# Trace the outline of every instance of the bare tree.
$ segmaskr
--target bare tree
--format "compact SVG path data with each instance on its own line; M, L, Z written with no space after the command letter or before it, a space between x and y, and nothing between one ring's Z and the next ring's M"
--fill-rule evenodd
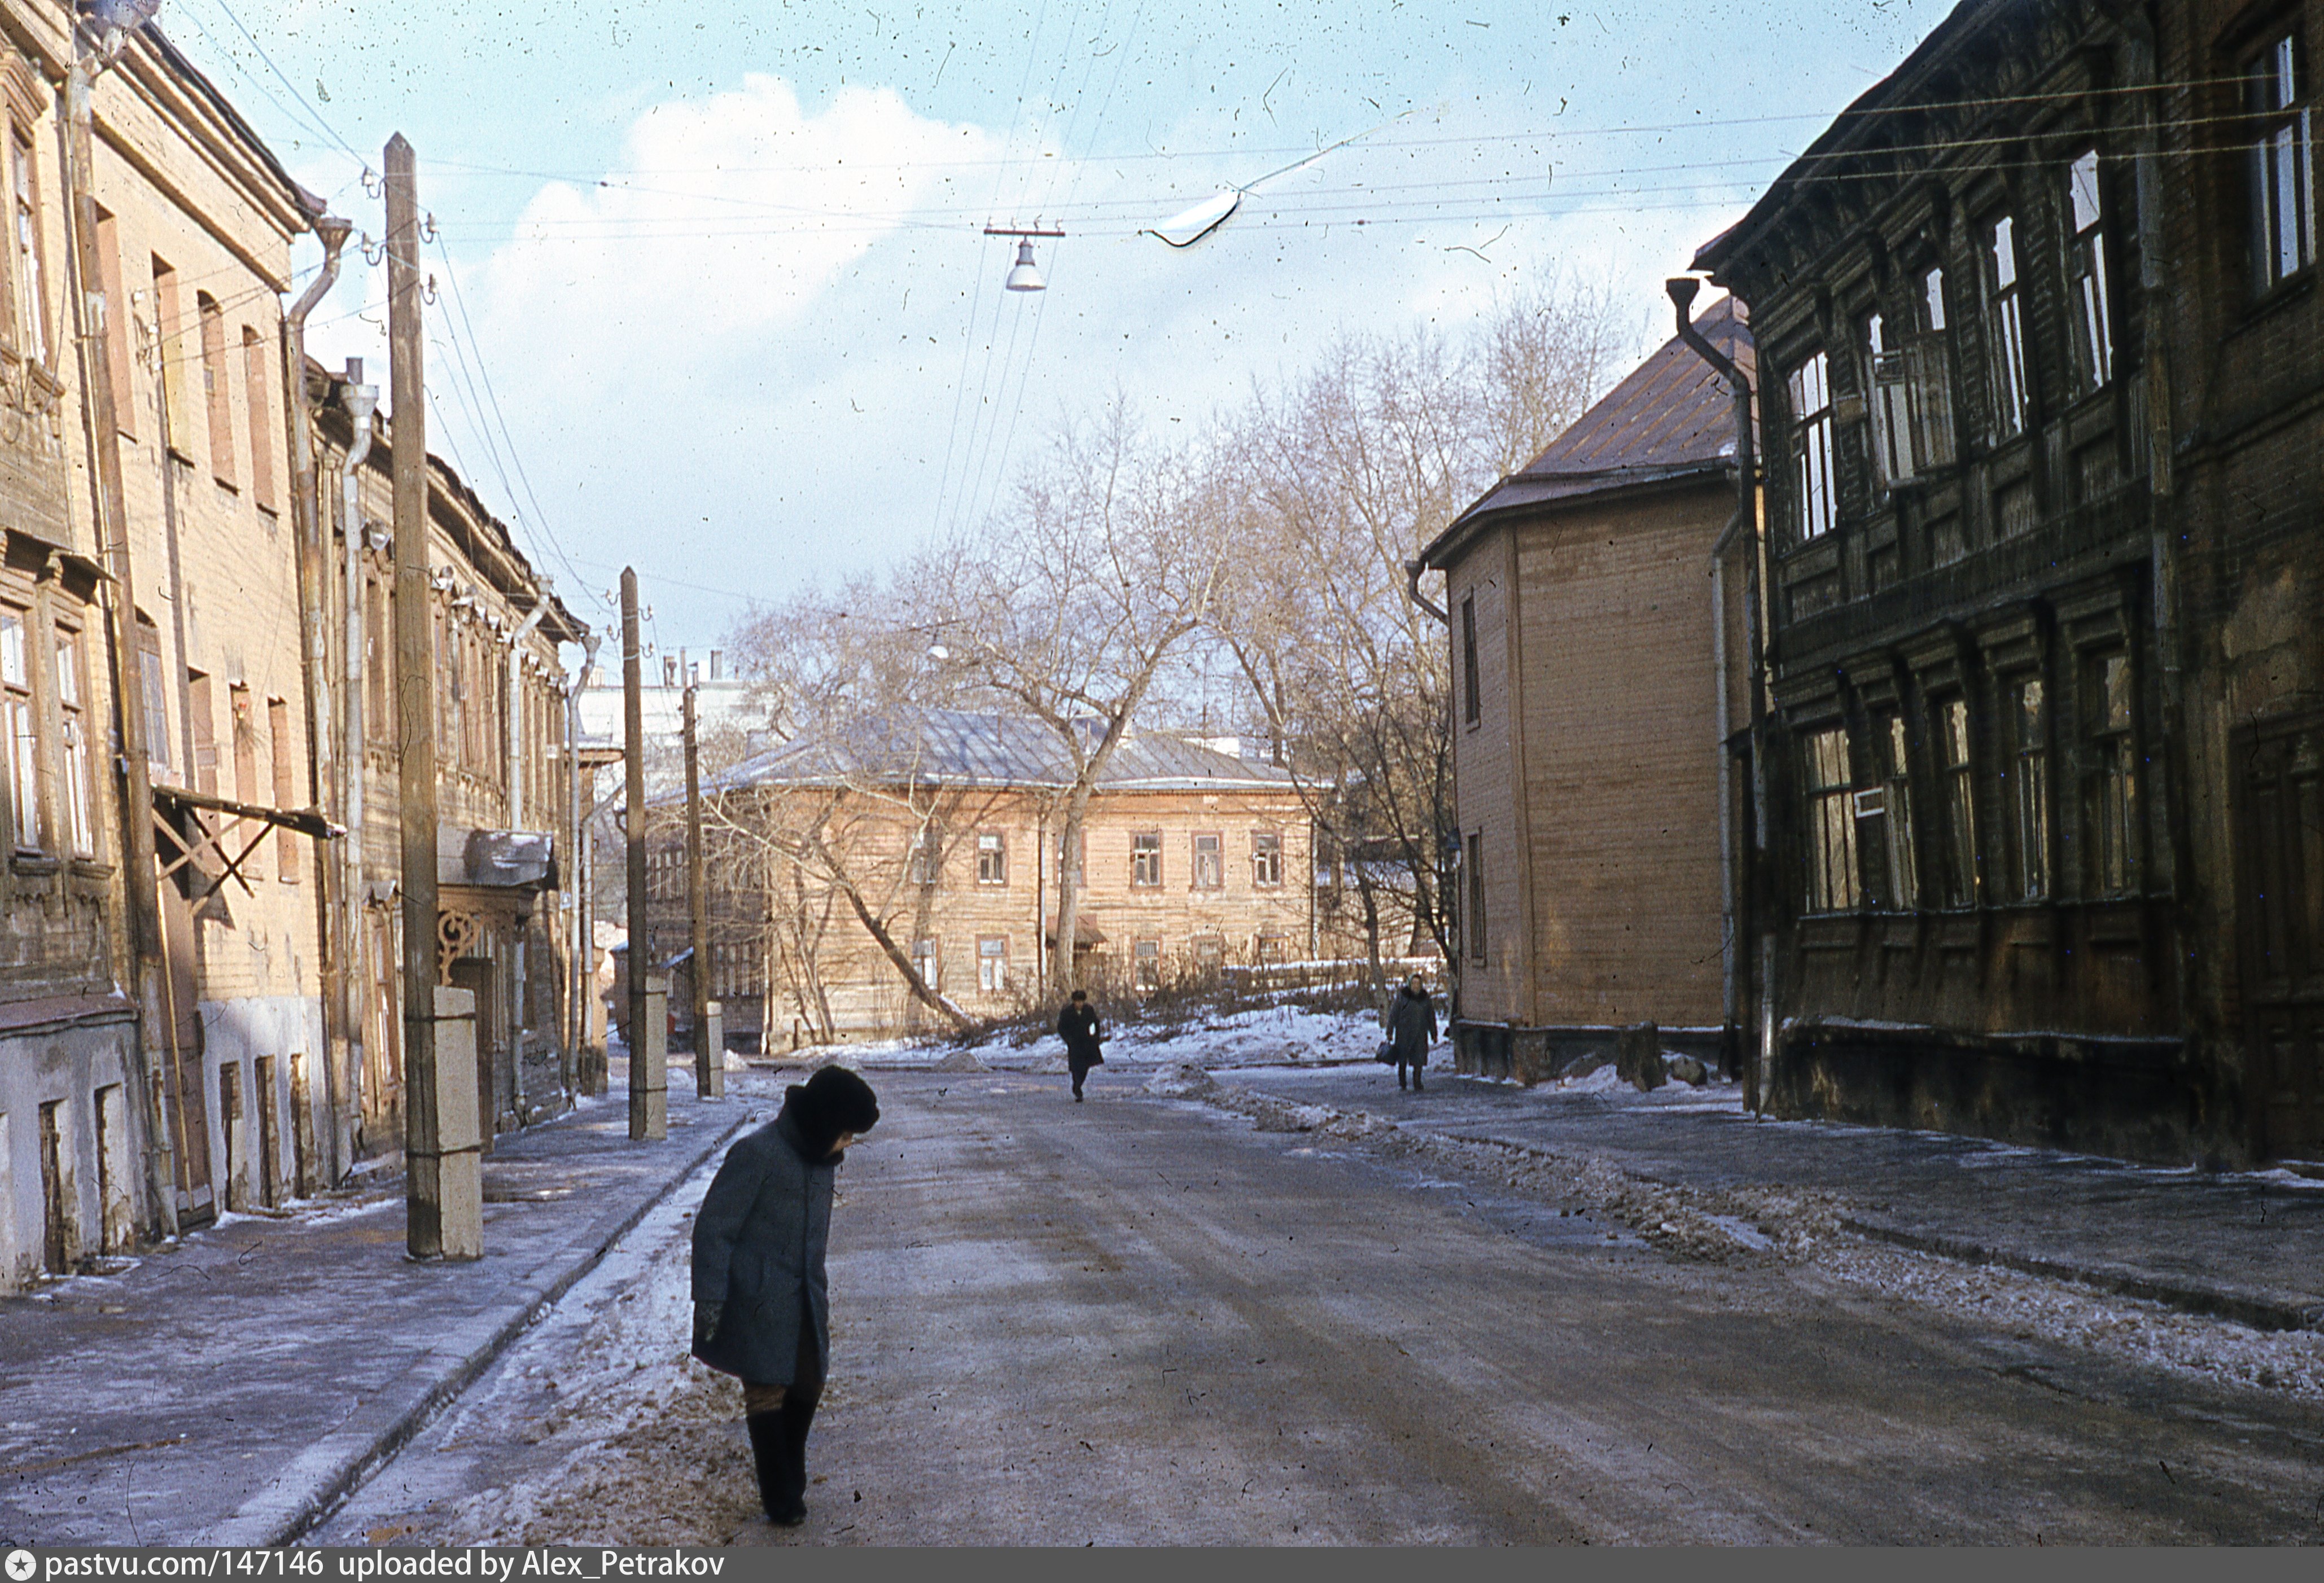
M1402 929L1454 960L1451 899L1440 892L1445 842L1453 833L1448 652L1442 628L1410 595L1410 565L1423 546L1497 480L1530 459L1599 394L1627 348L1606 293L1547 286L1517 296L1459 345L1426 329L1392 339L1351 336L1329 347L1305 377L1257 393L1231 424L1222 466L1244 483L1234 517L1235 574L1207 634L1227 649L1249 686L1249 704L1300 787L1323 838L1345 857L1364 912L1367 951L1379 982L1383 929Z
M1204 479L1203 456L1158 448L1141 431L1119 397L1095 425L1068 428L1019 487L1011 507L969 536L921 557L904 581L918 630L928 633L951 682L1044 722L1061 750L1065 770L1052 805L1062 853L1077 853L1091 794L1173 654L1210 616L1225 575L1227 522ZM1051 983L1061 992L1075 984L1080 874L1076 863L1058 863Z

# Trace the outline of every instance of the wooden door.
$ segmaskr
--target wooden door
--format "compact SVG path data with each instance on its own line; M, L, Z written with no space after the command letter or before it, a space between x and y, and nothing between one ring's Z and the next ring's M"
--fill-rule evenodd
M2324 1159L2324 713L2246 731L2240 741L2237 846L2244 905L2243 963L2244 1018L2254 1091L2253 1127L2259 1150L2264 1158Z

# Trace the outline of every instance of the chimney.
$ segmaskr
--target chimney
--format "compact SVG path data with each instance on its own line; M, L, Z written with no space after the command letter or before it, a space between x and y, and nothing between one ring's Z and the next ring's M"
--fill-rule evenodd
M708 679L713 682L723 680L723 652L716 649L709 650L708 669Z

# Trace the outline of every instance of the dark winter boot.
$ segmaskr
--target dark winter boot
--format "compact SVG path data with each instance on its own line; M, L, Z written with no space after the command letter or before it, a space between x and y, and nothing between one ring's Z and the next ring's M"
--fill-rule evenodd
M1422 1091L1425 1089L1422 1075L1422 1069L1416 1065L1413 1070L1412 1087L1414 1091Z
M1406 1065L1400 1063L1397 1067L1399 1086L1400 1091L1408 1088L1407 1071Z
M778 1523L795 1526L805 1518L804 1495L807 1485L806 1446L816 1404L810 1402L803 1404L787 1401L779 1414L779 1442L777 1491L768 1503L770 1518Z
M779 1411L750 1414L746 1420L762 1504L770 1518L779 1523L797 1523L799 1516L785 1517L784 1512L799 1504L796 1493L787 1496L785 1413Z

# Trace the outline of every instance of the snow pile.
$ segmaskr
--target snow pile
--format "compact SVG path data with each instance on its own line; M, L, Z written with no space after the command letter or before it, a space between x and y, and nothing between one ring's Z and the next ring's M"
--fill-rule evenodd
M1218 1084L1198 1063L1181 1062L1158 1070L1148 1081L1145 1086L1148 1092L1160 1097L1205 1099L1218 1092Z

